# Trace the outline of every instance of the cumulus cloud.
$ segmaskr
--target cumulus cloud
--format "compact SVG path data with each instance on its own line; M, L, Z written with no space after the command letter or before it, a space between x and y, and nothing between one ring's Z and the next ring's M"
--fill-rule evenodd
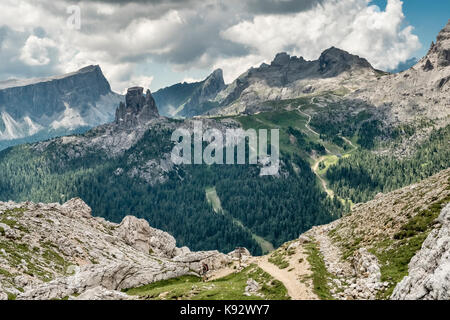
M57 45L53 40L46 38L40 38L34 35L32 35L26 40L25 44L21 50L20 57L21 60L28 65L33 66L40 66L49 64L51 60L50 57L50 52L52 49L56 49Z
M245 21L233 26L221 33L223 37L252 47L256 57L263 57L268 60L280 51L288 51L294 54L301 55L308 59L317 59L321 52L331 46L338 47L366 58L376 67L382 69L391 69L396 67L399 62L407 60L421 45L411 26L402 28L404 17L402 11L402 2L398 0L388 0L386 11L380 11L377 6L368 6L368 0L330 0L311 10L288 16L270 15L257 17L252 21Z
M323 50L331 46L339 47L366 58L376 67L383 69L394 69L399 62L407 60L420 45L410 26L404 26L401 0L389 0L385 11L380 11L378 7L369 5L369 0L191 0L116 1L108 0L84 1L67 0L62 1L2 0L0 7L0 60L5 63L0 66L0 79L12 76L39 76L72 71L89 64L100 64L114 90L122 92L129 86L137 84L142 80L144 86L157 83L160 78L170 81L166 74L159 74L155 68L149 70L148 65L169 65L174 77L178 74L178 81L189 77L190 70L205 70L205 74L217 67L223 67L226 81L230 81L250 67L271 60L277 52L284 51L315 60ZM67 27L67 8L72 5L79 5L81 9L81 30L73 30Z

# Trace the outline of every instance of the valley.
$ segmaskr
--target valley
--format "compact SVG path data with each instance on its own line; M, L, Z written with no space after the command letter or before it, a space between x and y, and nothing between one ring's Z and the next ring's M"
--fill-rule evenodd
M175 84L153 93L138 86L130 87L124 96L113 93L99 66L90 66L65 75L22 82L1 82L0 92L0 153L0 299L116 299L159 300L174 299L322 299L333 300L414 299L450 299L448 291L450 164L450 21L440 33L427 54L408 70L392 74L375 69L366 59L334 47L324 50L315 61L281 52L270 62L249 69L227 85L219 68L202 81ZM175 164L170 155L175 144L171 137L176 129L192 130L197 120L206 129L215 129L223 133L230 129L279 129L280 165L275 175L262 175L263 161L256 164Z

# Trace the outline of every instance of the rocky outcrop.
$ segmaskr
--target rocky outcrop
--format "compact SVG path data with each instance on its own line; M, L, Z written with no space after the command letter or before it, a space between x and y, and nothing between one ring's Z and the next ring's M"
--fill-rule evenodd
M350 54L347 52L334 47L331 47L323 52L319 58L319 69L323 76L330 77L335 77L340 74L344 72L349 71L353 69L373 69L369 62L366 59Z
M308 243L307 238L317 246L329 275L328 282L330 293L335 299L359 299L370 300L382 298L403 299L449 299L450 277L450 204L446 205L442 210L436 224L430 212L445 205L450 197L450 168L416 184L385 194L379 194L372 200L362 204L356 204L350 213L330 224L314 227L300 237L306 240L297 242ZM406 265L401 265L405 253L414 248L407 245L419 241L430 232L422 246L409 263L409 275L402 280L393 278L391 274L402 273ZM415 226L414 232L404 233L405 227L409 228Z
M250 277L247 281L247 285L245 288L244 296L245 295L247 296L258 295L257 293L260 289L261 287L258 282L251 278Z
M408 274L396 287L390 299L399 300L450 300L450 203L442 210L438 220L439 225L430 233L424 242L420 251L418 251L409 264L409 268Z
M133 216L126 216L115 231L115 234L129 245L142 252L172 258L177 253L176 248L176 241L174 237L167 233L157 229L150 227L147 221L143 219L139 219Z
M130 128L139 124L145 123L155 118L158 118L159 116L155 101L149 89L144 96L142 87L133 87L128 89L125 99L125 103L120 102L119 106L116 111L115 122L116 124Z
M191 252L187 247L177 248L175 239L167 233L149 226L147 221L130 216L125 217L120 224L111 223L102 218L92 217L90 208L78 197L61 205L57 204L0 202L0 299L7 298L9 294L17 295L17 299L60 299L78 296L84 299L118 299L124 296L117 291L188 274L199 274L203 262L207 263L211 271L221 268L231 262L231 257L215 251Z
M443 67L450 66L450 19L446 26L441 30L436 39L436 43L432 43L431 47L429 51L428 56L433 56L434 60L436 61L438 66Z
M450 113L450 101L448 97L450 93L450 88L448 80L450 76L450 20L437 37L436 43L432 43L431 47L428 53L410 69L396 74L380 75L379 80L361 83L358 89L345 98L352 101L365 101L369 106L374 106L378 109L386 108L386 113L378 118L391 126L407 123L415 124L418 119L428 119L438 126L447 126ZM412 141L405 141L404 148L411 149ZM420 128L417 132L426 138L427 134L422 134ZM420 140L420 136L416 136L413 140Z
M92 289L87 290L83 293L76 297L74 297L70 300L129 300L132 298L131 297L124 293L117 291L104 289L106 288L99 286Z

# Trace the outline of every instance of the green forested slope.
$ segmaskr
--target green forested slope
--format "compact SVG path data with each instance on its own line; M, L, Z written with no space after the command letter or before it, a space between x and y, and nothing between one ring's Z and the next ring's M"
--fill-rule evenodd
M339 202L330 201L320 189L307 163L299 158L285 160L285 174L281 177L259 177L259 167L250 165L192 165L180 167L165 183L152 186L138 178L131 178L126 174L114 175L116 168L130 169L135 163L129 161L131 154L139 155L139 159L150 159L170 149L169 132L150 130L139 143L120 157L111 159L101 152L88 153L82 158L70 159L64 145L52 143L42 152L29 145L8 149L0 153L0 200L62 202L76 196L81 197L93 210L94 215L118 222L128 213L147 219L152 226L167 231L175 236L179 245L188 245L192 250L211 249L230 251L237 246L246 246L255 254L261 254L261 249L252 237L250 232L233 222L233 218L240 220L252 232L278 245L297 236L314 225L326 223L341 215L342 208ZM228 216L215 213L205 198L205 189L214 185ZM292 169L291 161L301 170L298 174Z
M449 167L450 167L450 126L434 131L428 139L422 142L412 156L401 158L397 158L390 156L380 156L366 150L360 150L354 153L349 157L340 159L336 165L330 167L326 173L326 177L330 183L333 190L341 197L350 199L354 202L364 202L370 200L379 192L388 192L419 181Z

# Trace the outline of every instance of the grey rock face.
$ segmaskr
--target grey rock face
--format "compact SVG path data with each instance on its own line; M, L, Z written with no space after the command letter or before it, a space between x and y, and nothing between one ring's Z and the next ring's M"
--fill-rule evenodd
M396 287L391 297L394 300L450 300L450 203L442 210L438 220L440 226L433 230L428 236L424 242L421 249L412 259L409 265L409 275L404 278Z
M0 82L0 141L13 141L38 136L43 139L73 131L77 129L93 127L113 120L115 108L122 97L112 91L99 66L89 66L72 73L48 78L24 80L11 80ZM27 141L19 140L23 143Z
M376 79L376 71L367 60L333 47L324 51L317 60L308 61L301 57L291 56L284 52L277 54L270 65L263 63L257 68L251 68L219 93L215 100L221 105L210 113L224 114L241 113L260 105L264 101L296 98L316 91L335 90L341 88L346 83L358 82L362 79Z
M435 52L437 53L438 57L438 64L441 66L445 67L450 65L450 19L447 24L441 31L438 35L437 37L437 41L435 45L433 45L430 51Z
M128 89L125 99L125 104L121 101L116 111L115 122L116 124L127 127L132 127L150 121L151 119L158 118L159 116L155 101L152 96L150 90L147 90L146 95L144 96L142 87L133 87Z
M223 72L221 69L217 69L203 81L192 83L180 83L157 91L154 95L159 109L163 115L175 117L192 117L206 113L212 108L218 105L214 100L217 94L226 87L223 77Z
M7 299L7 293L17 294L17 299L60 299L81 294L81 299L121 299L125 298L119 291L123 289L137 287L158 281L193 273L200 270L202 263L207 262L211 270L224 267L232 258L216 251L191 252L188 248L176 248L175 239L167 233L150 227L146 221L128 216L119 225L91 215L91 209L80 199L73 199L62 205L56 204L0 202L0 217L14 221L14 225L0 234L0 240L5 249L0 250L0 269L5 272L0 273L0 299ZM17 263L17 253L13 248L19 245L25 249L28 262L23 259L21 263ZM13 240L8 237L8 230L13 231L16 236Z
M322 53L319 59L319 69L322 74L327 77L334 77L346 71L353 69L364 68L371 69L372 67L367 60L351 54L347 52L334 47L331 47Z
M450 108L450 88L449 84L450 74L450 25L450 21L445 28L439 33L436 43L432 43L430 50L417 64L408 70L397 74L384 75L378 80L360 84L359 89L347 95L346 99L354 101L364 101L378 109L386 107L385 115L379 118L390 126L396 126L400 123L415 123L420 118L429 119L438 127L446 126L449 122ZM410 138L416 141L421 141L427 134L421 134L420 129L416 136ZM412 142L406 140L401 148L406 150L411 149Z
M139 219L133 216L126 216L119 225L116 231L117 236L122 239L128 244L140 251L145 253L149 253L170 258L171 258L175 255L176 241L174 237L167 233L157 229L150 227L147 221L143 219Z
M130 300L130 296L124 293L117 291L104 289L106 288L99 286L92 289L90 289L86 291L80 295L70 300Z

